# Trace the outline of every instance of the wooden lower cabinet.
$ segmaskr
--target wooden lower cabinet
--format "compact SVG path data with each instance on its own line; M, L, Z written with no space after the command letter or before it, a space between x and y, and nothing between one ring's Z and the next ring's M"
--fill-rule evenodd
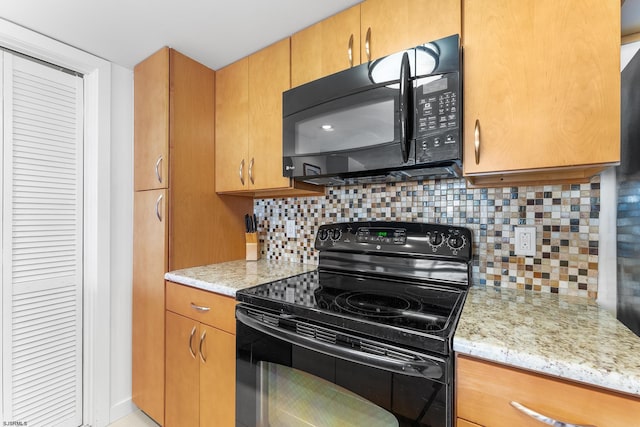
M510 402L516 402L536 412L561 422L577 425L620 427L638 425L640 418L640 399L581 384L485 361L458 355L456 361L456 413L458 427L480 426L493 427L507 426L538 427L543 424L515 408Z
M235 327L231 330L222 330L235 322L233 317L229 319L225 318L220 324L212 325L200 322L204 319L215 319L214 313L234 313L229 309L236 306L232 298L167 282L166 338L165 409L165 427L183 426L218 427L230 427L235 425Z

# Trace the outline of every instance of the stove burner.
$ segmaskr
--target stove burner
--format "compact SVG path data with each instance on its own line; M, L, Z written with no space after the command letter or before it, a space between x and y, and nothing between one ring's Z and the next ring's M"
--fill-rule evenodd
M416 299L403 296L386 293L370 291L361 292L360 291L342 293L335 298L335 304L340 308L352 314L364 315L370 317L399 317L404 316L407 311L416 311L420 309L421 303Z

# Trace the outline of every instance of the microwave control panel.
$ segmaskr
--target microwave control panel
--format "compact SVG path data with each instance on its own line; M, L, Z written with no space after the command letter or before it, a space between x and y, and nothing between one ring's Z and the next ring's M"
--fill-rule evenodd
M416 79L415 102L416 120L415 124L416 152L416 163L423 163L449 159L460 158L460 127L461 107L459 77L457 72L436 75Z

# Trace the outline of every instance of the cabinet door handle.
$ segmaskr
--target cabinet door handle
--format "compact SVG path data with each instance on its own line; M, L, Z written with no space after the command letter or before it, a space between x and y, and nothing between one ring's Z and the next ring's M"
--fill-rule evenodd
M160 204L163 198L163 197L162 193L157 199L156 204L156 215L159 221L162 222L162 216L160 210Z
M239 175L242 186L243 185L245 184L244 179L244 159L242 159L240 163L239 171Z
M162 183L161 167L162 161L163 160L162 155L160 155L157 160L155 164L155 171L157 179L159 183Z
M203 344L206 337L206 330L204 330L201 335L200 339L199 348L199 354L202 362L205 363L207 362L206 358L203 353L202 348L203 350Z
M370 47L371 37L371 28L369 27L366 34L365 43L365 51L368 63L369 62L371 61L371 51Z
M349 66L352 67L353 67L353 47L354 37L352 33L351 35L348 42L348 54Z
M556 420L541 414L534 411L515 401L511 401L510 404L515 408L521 412L538 421L544 424L550 425L556 427L597 427L592 425L574 424L567 423L560 421Z
M193 327L190 334L188 345L189 351L191 355L195 360L196 356L196 355L194 351L193 350L193 338L195 334L196 330L196 326L193 326Z
M248 172L251 183L252 184L254 184L253 169L254 162L254 158L252 158L249 164L249 168Z
M196 305L195 303L191 302L190 304L193 309L202 312L206 312L210 311L210 307Z
M478 118L475 123L474 136L475 158L475 163L479 165L480 157L480 126Z

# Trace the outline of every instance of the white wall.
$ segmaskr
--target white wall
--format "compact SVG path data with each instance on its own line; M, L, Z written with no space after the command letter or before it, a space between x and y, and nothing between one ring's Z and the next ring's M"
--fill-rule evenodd
M110 398L110 418L111 422L131 412L135 407L131 400L131 345L132 323L131 317L132 283L133 210L133 71L112 63L111 150L111 246L110 250L111 260L111 317L110 332L111 348L110 369L111 373Z

